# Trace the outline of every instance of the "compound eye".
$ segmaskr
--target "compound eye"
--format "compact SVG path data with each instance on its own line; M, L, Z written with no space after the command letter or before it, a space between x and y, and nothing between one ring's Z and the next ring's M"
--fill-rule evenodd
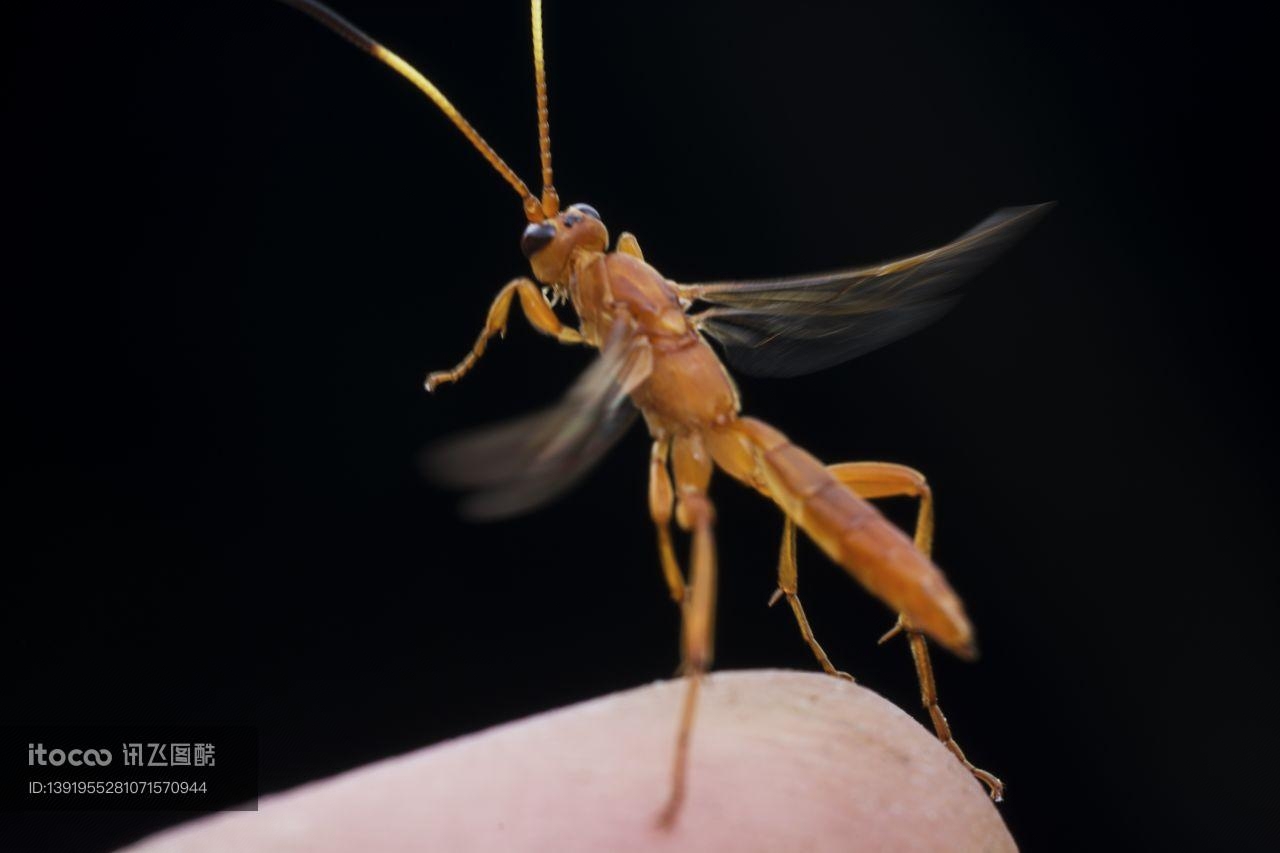
M521 249L526 258L530 258L552 241L556 234L556 228L550 223L533 223L526 227L521 239Z
M596 220L601 220L601 216L595 208L586 204L579 203L571 206L573 210L578 211Z

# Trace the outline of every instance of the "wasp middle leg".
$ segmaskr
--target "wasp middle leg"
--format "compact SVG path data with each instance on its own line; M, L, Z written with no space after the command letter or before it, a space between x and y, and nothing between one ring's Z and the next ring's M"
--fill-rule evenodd
M693 434L675 438L672 451L676 488L676 519L681 528L691 533L690 583L683 602L682 637L682 669L688 685L679 723L670 796L659 818L660 826L669 827L673 825L685 798L688 757L700 686L712 658L716 588L716 560L713 533L714 509L706 494L713 467L700 436Z
M532 279L521 277L510 281L499 293L491 305L486 322L471 351L451 370L433 372L426 379L425 386L427 391L433 391L443 384L455 382L471 370L485 350L491 337L505 335L512 299L518 294L523 312L534 328L567 344L580 343L584 341L578 331L564 325L548 303L539 286Z
M656 528L659 547L659 554L665 579L672 599L679 605L684 601L686 586L674 549L670 527L674 497L668 469L668 458L670 447L670 439L664 438L655 441L652 446L650 465L649 500L651 516Z

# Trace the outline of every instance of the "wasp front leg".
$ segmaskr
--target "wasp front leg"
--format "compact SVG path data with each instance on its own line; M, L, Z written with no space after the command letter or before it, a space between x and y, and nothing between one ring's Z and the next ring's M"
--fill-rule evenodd
M534 328L567 344L581 343L583 339L579 332L563 324L557 316L537 284L526 276L512 280L502 289L491 305L485 325L472 349L457 366L450 370L433 372L426 379L425 386L427 391L433 391L443 384L455 382L471 370L485 350L489 340L496 335L504 335L513 298L518 294L521 307L526 317Z

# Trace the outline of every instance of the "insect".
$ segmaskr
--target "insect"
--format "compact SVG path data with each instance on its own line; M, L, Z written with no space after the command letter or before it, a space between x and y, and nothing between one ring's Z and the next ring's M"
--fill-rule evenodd
M612 250L601 215L586 203L561 206L553 181L540 0L530 0L542 191L537 197L423 73L314 0L280 0L315 19L408 79L438 107L521 197L528 223L519 242L534 276L513 278L496 296L475 345L455 367L428 375L428 392L459 380L472 370L492 339L505 333L513 304L518 304L533 328L566 344L594 346L600 353L560 402L546 410L446 442L432 454L430 466L439 480L472 491L464 506L473 516L493 518L524 512L566 491L610 449L640 414L652 438L648 500L664 579L682 615L682 673L688 683L678 723L671 786L659 822L670 827L681 809L700 685L712 659L717 570L709 482L717 468L776 502L785 517L774 602L785 598L809 647L826 673L842 677L815 638L797 594L796 528L803 531L832 559L899 616L883 640L905 633L915 663L924 705L943 744L1000 800L1004 784L966 759L940 710L925 637L967 660L975 656L974 634L960 599L930 557L933 534L933 497L924 475L905 466L878 461L824 465L772 426L742 414L737 387L707 339L719 342L730 364L750 375L793 376L835 365L900 337L938 316L953 299L955 288L1036 221L1048 205L1003 208L951 243L901 260L832 273L762 281L685 284L673 282L645 263L637 238L622 232ZM914 537L909 537L882 516L869 499L905 495L919 500ZM688 575L680 567L671 532L672 520L691 537ZM577 326L565 323L555 309L566 302L576 314Z

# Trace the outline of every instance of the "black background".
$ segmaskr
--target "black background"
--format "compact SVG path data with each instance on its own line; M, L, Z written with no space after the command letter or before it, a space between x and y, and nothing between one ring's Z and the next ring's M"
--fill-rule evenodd
M5 377L9 503L2 622L5 721L247 723L260 726L264 793L506 720L671 674L677 662L677 619L661 581L645 501L647 442L637 429L574 495L534 515L495 526L470 526L414 471L413 454L431 438L547 403L586 365L588 354L537 337L520 318L465 383L428 397L420 379L463 355L498 287L524 272L519 201L413 87L294 12L271 3L36 4L6 8L3 69ZM938 558L967 602L985 654L975 666L937 655L942 702L971 757L1010 782L1003 813L1025 849L1265 847L1266 769L1274 773L1275 516L1274 377L1263 355L1274 275L1246 262L1274 218L1253 157L1263 151L1252 22L1213 6L910 2L855 4L550 4L546 17L554 149L562 197L595 205L614 232L635 231L651 264L681 281L810 272L890 257L947 241L999 206L1057 199L1053 214L977 282L941 324L855 362L793 381L741 380L745 406L826 460L890 459L927 471L939 499ZM423 68L527 180L536 179L534 114L525 4L351 3L339 9ZM771 506L724 478L716 482L722 573L718 667L815 667L785 609L767 610L781 521ZM802 592L819 636L840 666L905 708L918 701L906 647L873 645L892 617L810 547L801 552ZM10 849L109 849L180 815L2 815Z

